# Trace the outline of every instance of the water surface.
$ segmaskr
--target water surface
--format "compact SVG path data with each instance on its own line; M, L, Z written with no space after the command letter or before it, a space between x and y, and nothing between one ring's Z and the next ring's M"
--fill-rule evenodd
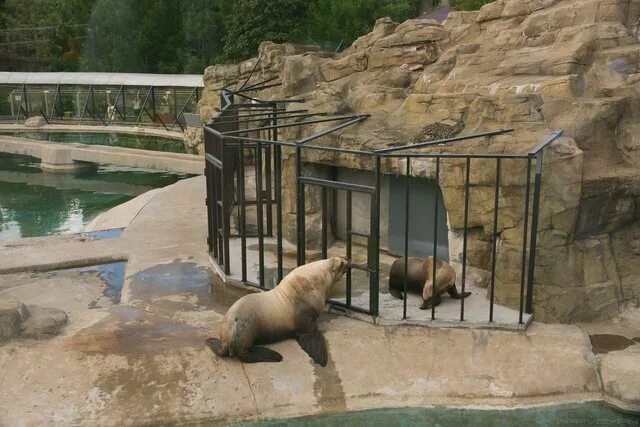
M84 230L85 225L101 213L152 189L169 185L190 175L140 169L107 166L101 166L95 171L75 175L69 174L44 174L39 168L39 160L31 157L0 153L0 240L80 232Z

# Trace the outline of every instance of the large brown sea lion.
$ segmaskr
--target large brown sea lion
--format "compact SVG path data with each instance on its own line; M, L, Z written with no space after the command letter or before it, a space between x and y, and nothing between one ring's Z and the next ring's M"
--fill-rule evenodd
M430 256L423 260L419 258L409 257L407 261L407 291L413 291L422 293L423 297L423 303L420 309L429 309L433 305L439 305L441 301L440 295L446 290L452 298L457 299L465 298L471 294L470 292L458 293L455 284L456 275L454 270L448 263L438 260L436 264L436 297L432 303L432 286L433 257ZM404 280L405 276L404 261L404 257L396 260L392 265L389 277L389 290L390 294L399 299L404 299Z
M254 343L267 343L291 337L295 337L302 348L318 364L325 366L327 362L327 352L324 338L317 328L317 320L324 309L328 294L333 284L342 277L348 264L345 259L337 257L318 261L298 267L290 273L273 289L266 292L247 295L235 302L225 315L221 326L220 339L210 338L206 342L216 355L223 357L237 357L245 363L268 362L279 362L283 357L277 352L265 347L254 346Z

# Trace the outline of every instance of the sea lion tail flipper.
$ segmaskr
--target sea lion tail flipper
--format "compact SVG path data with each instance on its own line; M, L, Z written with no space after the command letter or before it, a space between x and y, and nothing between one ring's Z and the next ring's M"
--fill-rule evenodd
M228 356L228 348L224 346L221 340L212 337L206 340L206 343L217 356L224 357Z
M308 333L298 334L296 338L300 346L315 362L321 366L326 366L328 359L327 349L325 341L320 331L316 329L315 331Z
M447 289L447 291L453 299L463 299L471 295L471 292L468 292L458 293L457 289L455 285L454 285Z
M398 299L403 300L404 300L404 296L402 291L398 289L390 287L389 292L392 296Z
M238 356L242 362L247 363L272 362L280 362L284 359L281 354L275 351L265 347L252 346L247 352Z

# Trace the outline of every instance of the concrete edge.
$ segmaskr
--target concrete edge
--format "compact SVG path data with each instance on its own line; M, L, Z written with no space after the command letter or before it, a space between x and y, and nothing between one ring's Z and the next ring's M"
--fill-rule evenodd
M184 136L183 132L173 131L168 131L164 129L145 126L140 126L108 125L110 126L84 124L80 123L76 124L52 124L36 127L25 126L24 124L16 124L0 123L0 131L15 131L20 132L25 131L55 133L64 133L68 132L83 133L118 133L139 135L152 136L159 136L179 140L183 140Z
M128 262L128 255L123 253L118 253L110 255L91 257L40 264L31 264L20 266L0 269L0 274L12 274L28 272L44 272L65 269L87 267L95 265L119 262Z

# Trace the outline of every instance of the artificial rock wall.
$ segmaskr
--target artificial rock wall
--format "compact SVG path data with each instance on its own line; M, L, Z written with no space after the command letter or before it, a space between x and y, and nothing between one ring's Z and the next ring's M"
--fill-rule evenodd
M515 134L456 145L446 150L462 152L525 152L560 127L566 135L551 146L545 154L534 303L536 320L570 322L612 317L627 306L640 304L640 0L498 0L475 12L453 12L442 25L426 20L410 20L400 24L380 18L372 30L339 55L327 54L314 47L264 42L260 48L261 61L252 82L280 75L283 85L258 94L263 98L296 97L307 102L291 106L335 114L371 112L371 119L323 140L321 144L370 149L405 144L419 137L439 137L437 129L463 129L462 134L514 127ZM516 307L519 300L525 166L524 161L506 160L502 163L496 296L499 302ZM471 182L469 261L471 274L480 286L490 265L495 161L473 160ZM459 239L463 217L464 164L457 160L442 161L440 181L449 218L451 258L454 263L461 257ZM219 89L245 79L256 64L256 58L238 64L207 67L200 111L204 122L219 108ZM369 169L372 165L364 159L315 151L304 159L310 163ZM284 167L285 213L295 215L293 168ZM412 175L433 178L433 161L413 163ZM315 194L310 193L307 206L308 226L318 221ZM404 173L401 160L384 162L385 173ZM302 136L293 130L284 136L293 139ZM190 144L202 143L196 134Z

